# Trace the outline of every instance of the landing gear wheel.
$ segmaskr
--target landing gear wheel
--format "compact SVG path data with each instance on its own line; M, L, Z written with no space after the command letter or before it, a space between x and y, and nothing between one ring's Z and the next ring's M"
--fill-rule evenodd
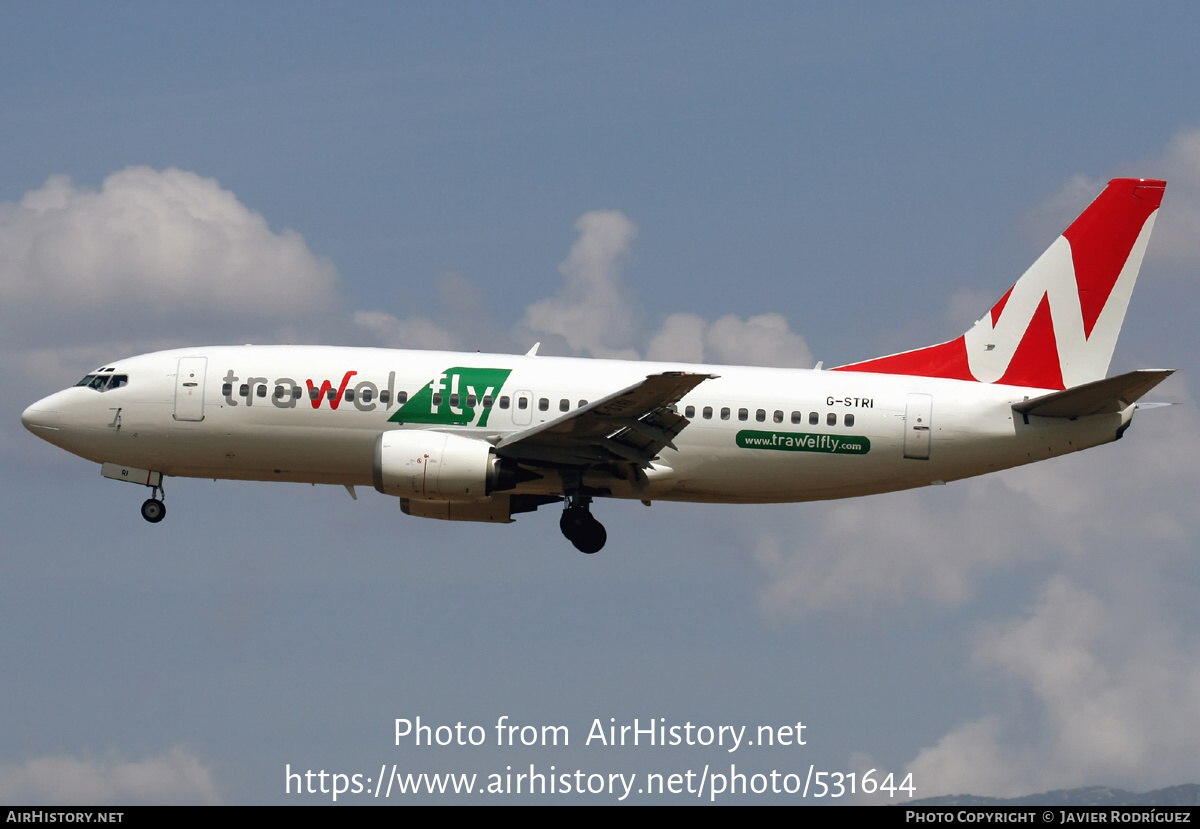
M163 501L152 498L146 500L141 507L141 513L143 518L150 523L158 523L164 519L166 512L165 505Z
M581 552L588 554L594 554L604 547L607 539L607 534L603 525L591 515L587 507L569 507L563 511L560 521L560 529L565 537Z

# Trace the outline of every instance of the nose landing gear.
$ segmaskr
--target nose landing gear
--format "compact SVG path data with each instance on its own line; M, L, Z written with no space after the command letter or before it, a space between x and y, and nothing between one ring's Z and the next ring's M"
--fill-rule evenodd
M104 462L101 466L101 476L108 478L143 485L151 489L151 497L141 505L141 515L148 523L159 523L165 518L166 510L163 500L165 493L162 483L164 475L160 472Z
M568 498L560 520L560 529L565 537L580 551L586 554L594 554L604 547L608 535L603 525L590 514L591 497L574 495Z

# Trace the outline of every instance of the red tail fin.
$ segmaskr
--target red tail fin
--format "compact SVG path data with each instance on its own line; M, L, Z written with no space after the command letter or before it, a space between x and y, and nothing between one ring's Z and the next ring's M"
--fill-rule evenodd
M1105 377L1165 186L1164 180L1115 179L971 330L949 342L844 366L834 370L903 374L1055 389L1063 389Z

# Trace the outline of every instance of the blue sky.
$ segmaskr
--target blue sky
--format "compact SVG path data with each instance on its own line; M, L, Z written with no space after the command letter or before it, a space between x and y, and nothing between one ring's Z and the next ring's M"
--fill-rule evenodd
M958 792L1012 795L1081 784L1146 789L1200 779L1195 495L1200 447L1192 389L1200 205L1200 99L1195 90L1197 12L1188 4L594 4L8 4L0 17L0 345L7 396L0 413L6 576L0 590L0 799L9 802L324 802L284 793L284 767L373 774L384 762L422 771L490 772L531 762L560 769L678 771L732 761L747 769L913 772L919 796ZM108 359L181 344L309 342L519 351L542 339L544 353L645 355L690 348L713 362L834 365L955 336L997 298L1111 176L1163 177L1171 182L1112 368L1178 367L1157 395L1179 405L1140 414L1124 441L1082 455L943 488L830 504L761 507L601 504L610 545L588 559L564 545L552 510L503 526L463 526L406 518L390 498L323 487L170 480L168 521L152 528L135 513L142 496L24 432L20 410ZM808 745L784 750L606 749L581 744L593 719L750 725L806 722ZM394 718L491 726L504 714L517 723L569 725L573 746L554 750L394 746ZM588 311L608 333L573 340L546 315L565 308ZM62 205L58 223L32 223L30 204Z

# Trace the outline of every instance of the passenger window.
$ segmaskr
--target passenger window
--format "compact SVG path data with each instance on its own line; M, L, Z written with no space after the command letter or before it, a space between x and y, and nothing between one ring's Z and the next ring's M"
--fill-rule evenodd
M797 425L802 422L802 417L801 412L797 411L792 411L791 416L791 423Z
M456 393L450 395L449 405L454 408L458 408L460 404L460 395Z
M466 406L473 409L477 404L477 397L473 394L468 394L467 399Z
M482 402L483 408L488 409L492 408L494 403L494 398L490 395L485 395Z
M560 400L559 408L561 412L565 412L569 411L570 407L569 400L565 398Z
M685 409L684 414L686 418L691 419L695 417L695 405L688 405Z
M809 424L814 426L819 424L819 414L816 412L810 412L809 417Z
M239 388L239 395L244 398L249 398L250 394L249 384L241 384Z
M402 405L406 403L408 399L407 391L399 391L396 395L396 403Z
M784 413L780 410L775 410L773 417L774 422L778 423L782 423L784 419Z
M380 402L387 405L390 401L390 395L388 390L384 390L380 392Z
M518 409L523 410L527 409L529 405L529 398L522 396L517 399L517 405Z
M361 400L365 403L371 403L373 396L373 394L370 388L364 388L361 395Z
M344 393L344 399L348 402L352 402L354 399L354 391L351 389L347 389Z
M705 406L702 411L702 417L705 419L711 419L713 414L713 410L711 406Z
M836 413L827 413L826 422L828 426L837 426L837 417Z
M434 393L432 396L432 406L440 406L442 402L443 395L440 393Z
M292 396L294 400L299 400L302 395L302 389L298 386L294 386L292 389Z
M738 413L738 419L741 421L746 421L748 418L748 409L744 408L739 408Z
M266 398L267 389L266 385L261 384L256 387L256 395L260 398Z
M588 401L584 399L580 399L578 402L578 407L582 408L583 407L587 405Z
M543 397L539 399L538 404L538 409L541 411L547 411L549 407L549 400Z
M508 409L510 404L510 398L507 396L501 396L499 399L499 407L502 409Z
M315 402L319 399L320 395L319 389L314 387L315 388L310 388L309 393L310 399Z
M232 395L232 383L225 383L222 387L222 394L227 397Z
M849 413L844 416L844 425L848 427L853 427L855 420L855 416Z
M766 412L762 409L758 409L756 412L756 420L759 422L764 422L766 418Z
M276 385L274 389L274 398L277 400L282 400L284 396L284 387L281 385Z
M721 410L720 416L721 420L730 420L730 408L724 406Z
M332 403L336 401L338 394L337 390L330 388L326 394L327 400Z

